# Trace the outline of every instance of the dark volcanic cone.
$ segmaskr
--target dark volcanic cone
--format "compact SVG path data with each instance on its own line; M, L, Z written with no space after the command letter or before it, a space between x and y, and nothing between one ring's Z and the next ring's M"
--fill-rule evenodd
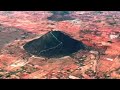
M74 18L73 18L69 15L70 13L70 11L52 11L50 12L54 14L46 19L49 19L47 20L58 21L70 20L74 20Z
M83 49L85 49L85 45L81 42L71 38L71 37L64 33L60 31L51 31L46 34L37 39L31 41L27 43L23 46L24 48L27 52L37 56L48 57L46 58L61 57L66 56L78 51L78 50Z
M70 20L74 20L75 19L67 15L66 16L64 15L65 16L59 15L51 15L53 16L47 18L49 19L47 20L58 21Z

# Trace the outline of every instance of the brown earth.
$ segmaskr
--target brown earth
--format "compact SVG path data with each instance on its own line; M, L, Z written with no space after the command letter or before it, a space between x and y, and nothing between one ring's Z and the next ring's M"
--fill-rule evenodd
M33 78L40 79L95 79L99 78L108 79L119 79L120 77L119 69L120 69L120 35L120 12L114 11L103 11L99 12L91 11L82 11L72 12L68 15L73 18L75 20L54 21L46 19L52 15L52 13L48 11L36 11L32 12L28 11L22 12L13 11L11 12L1 11L0 14L0 51L1 49L0 56L0 78L3 79L8 79L12 78L19 79L21 78L26 79L35 79ZM48 59L39 57L35 57L34 55L29 54L23 49L23 45L27 42L44 34L52 30L61 30L67 33L72 37L75 39L80 40L85 44L92 47L92 49L91 50L81 51L77 52L73 55L60 58L54 58Z

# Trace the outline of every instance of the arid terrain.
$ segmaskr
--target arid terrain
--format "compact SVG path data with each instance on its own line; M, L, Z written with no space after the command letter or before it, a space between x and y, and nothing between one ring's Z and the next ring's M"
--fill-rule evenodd
M120 79L120 12L118 11L0 11L0 79ZM88 46L88 50L81 50L72 54L71 55L59 58L48 58L38 57L27 52L23 47L26 43L39 37L45 34L50 31L55 31L53 30L57 30L65 32L73 38L84 43L84 44Z

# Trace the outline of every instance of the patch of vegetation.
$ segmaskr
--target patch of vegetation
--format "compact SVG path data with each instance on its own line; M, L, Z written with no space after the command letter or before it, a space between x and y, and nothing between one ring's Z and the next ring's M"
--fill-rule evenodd
M104 74L104 79L110 79L110 75L106 74Z
M86 29L88 30L81 30L80 33L89 34L90 34L94 31L90 30Z
M102 14L104 12L100 11L95 11L96 14Z
M0 77L4 76L0 74Z
M22 68L21 69L14 71L12 71L4 75L6 77L4 78L8 78L12 76L10 75L15 75L20 72L21 73L25 72Z
M112 26L117 24L117 22L113 21L115 22L106 22L110 25L112 25Z
M79 76L80 79L84 79L84 76L82 75Z
M81 30L80 33L88 34L92 34L97 36L101 36L102 32L101 32L97 30Z
M120 68L118 68L117 70L116 68L116 73L119 74L120 74Z
M97 30L96 31L95 30L93 34L97 36L101 36L102 32L101 32Z
M86 74L91 77L93 77L97 74L92 70L88 69L89 70L85 71L85 75Z
M109 43L114 43L111 41L106 41Z
M100 20L95 20L97 21L93 21L97 23L98 22L99 23L103 21Z
M84 66L84 61L86 60L87 56L87 55L82 54L84 55L76 55L76 53L75 53L71 55L70 56L70 57L77 60L76 63L77 64L80 66Z
M110 74L109 76L108 72L100 72L103 74L101 76L97 76L96 74L96 79L111 79Z
M13 11L3 11L2 14L8 16L9 14L13 14Z
M0 69L0 72L4 72L6 70Z
M112 15L109 15L105 17L107 18L105 19L109 19L113 17Z
M10 72L9 74L8 72L5 77L7 78L11 76Z

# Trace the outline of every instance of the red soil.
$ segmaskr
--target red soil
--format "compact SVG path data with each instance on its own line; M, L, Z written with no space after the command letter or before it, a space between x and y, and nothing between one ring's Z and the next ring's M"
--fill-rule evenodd
M97 51L86 52L86 54L80 54L83 52L77 52L77 58L67 57L61 59L55 60L57 59L52 59L48 60L43 58L33 57L32 57L26 53L22 47L26 42L34 38L34 37L30 39L28 38L20 40L16 40L14 39L7 44L3 47L2 48L0 56L0 68L6 72L11 75L8 77L6 77L6 74L2 74L4 75L0 78L25 78L25 79L30 78L34 79L32 78L42 79L40 78L56 79L60 78L61 79L76 78L74 77L81 78L91 79L100 78L107 78L104 76L109 76L109 78L120 78L120 73L119 75L118 70L120 67L120 41L120 23L119 19L120 13L118 12L109 12L107 11L100 14L95 13L94 11L88 12L89 11L81 12L72 12L70 16L75 18L79 20L74 20L58 21L60 22L55 21L51 21L46 18L49 17L53 14L51 13L46 11L46 12L42 11L34 12L19 12L15 11L11 13L5 14L5 13L1 11L0 14L0 24L1 24L6 28L12 27L22 29L26 32L28 31L37 35L42 35L52 30L61 30L67 33L77 40L80 40L87 45L93 47L99 51L103 50L104 55L99 54L101 53L96 53ZM84 55L86 55L85 59L82 63L79 59L82 59ZM14 76L10 73L14 71L15 72ZM2 35L2 32L0 32L0 35ZM80 63L84 65L82 67ZM18 63L15 65L16 61ZM69 76L72 75L74 76Z

